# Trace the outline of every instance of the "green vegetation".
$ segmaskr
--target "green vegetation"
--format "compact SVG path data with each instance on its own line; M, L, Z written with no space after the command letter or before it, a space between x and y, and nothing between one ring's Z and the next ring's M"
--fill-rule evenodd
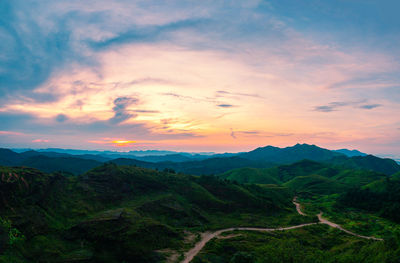
M240 168L231 170L222 174L218 176L219 178L226 179L232 181L236 181L241 183L252 184L250 183L263 184L278 184L281 182L276 178L275 178L269 174L269 169L262 169L252 168L246 167L248 168Z
M309 175L307 176L299 176L285 183L284 186L294 189L299 193L327 194L342 192L346 190L348 186L342 183L332 179L318 175Z
M46 174L32 168L12 168L0 167L1 180L0 185L0 211L2 216L0 238L4 245L0 262L72 262L76 261L91 262L160 262L164 257L163 249L169 249L179 254L189 249L196 240L188 238L201 231L238 226L274 227L280 225L291 225L315 220L310 217L302 217L297 214L291 202L293 194L288 188L265 185L242 185L210 176L197 177L166 172L159 172L142 168L106 164L77 177L65 176L61 173Z
M266 233L238 231L224 234L226 238L216 238L209 242L192 262L194 263L209 262L217 263L234 262L244 262L248 263L257 262L279 263L284 262L309 263L349 262L397 262L400 257L400 250L393 241L379 242L364 240L348 235L336 229L330 228L325 225L314 225L299 229L287 231Z
M349 230L362 235L385 238L385 242L367 241L321 225L317 225L285 232L261 233L239 232L221 239L213 239L196 258L195 262L394 262L399 258L400 234L400 176L397 165L389 160L368 156L344 157L317 147L300 145L288 149L291 158L299 158L306 153L315 158L320 153L323 162L304 160L295 163L271 167L271 163L256 157L270 154L277 149L261 148L248 155L209 159L197 161L151 163L130 159L116 159L102 165L99 161L63 156L53 157L28 154L23 155L4 150L0 151L4 163L11 165L30 162L45 171L54 171L50 174L27 167L0 167L0 262L157 262L182 260L184 253L194 246L202 232L241 226L264 227L290 226L317 221L316 215L322 211L325 217ZM307 217L297 214L291 199L296 195ZM216 176L195 176L183 174L182 170L197 175L217 172ZM83 173L79 174L94 166L98 167ZM158 170L136 167L147 166Z

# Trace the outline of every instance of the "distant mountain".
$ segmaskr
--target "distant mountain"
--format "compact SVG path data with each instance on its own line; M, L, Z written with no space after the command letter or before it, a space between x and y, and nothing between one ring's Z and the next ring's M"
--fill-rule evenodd
M340 149L336 150L333 150L333 151L344 154L345 155L349 157L360 156L365 156L368 154L359 151L357 150Z
M183 155L188 157L199 158L205 158L210 157L214 155L226 155L224 154L216 154L213 152L202 152L198 153L186 152L181 152L161 150L141 150L125 152L115 151L107 151L89 150L67 149L56 148L36 149L35 150L24 148L19 149L10 149L15 152L20 153L32 151L43 153L56 153L72 155L96 155L106 157L107 159L111 159L129 157L139 157L156 156L173 155L178 154ZM229 153L225 153L228 155L234 155Z
M283 164L286 163L291 163L302 160L306 159L316 161L325 161L333 158L339 156L344 156L343 154L332 151L318 147L319 146L304 144L297 144L291 147L281 148L271 146L261 147L249 152L240 154L238 155L239 157L251 160L262 160L270 162Z
M318 147L314 145L300 144L291 147L281 148L269 146L258 148L252 151L246 153L232 154L218 154L209 156L203 155L170 154L166 155L157 155L137 157L129 155L120 154L99 155L90 153L75 155L57 152L40 152L31 150L19 153L6 149L0 149L0 165L11 166L26 166L40 169L47 172L62 171L76 174L80 174L105 162L112 162L121 165L130 165L161 170L167 169L171 169L177 172L196 175L217 174L223 173L233 169L249 167L254 168L267 168L282 164L291 164L303 160L307 160L339 165L347 168L369 170L378 172L390 175L400 171L400 166L394 161L390 159L384 159L370 155L349 157L343 154ZM84 152L79 150L79 154Z
M39 156L34 156L23 160L18 166L23 166L35 168L40 170L44 172L49 172L49 173L58 171L71 173L77 175L81 174L89 170L99 166L103 163L98 161L81 158L71 157L50 157L38 155Z
M8 149L0 149L0 165L9 166L24 166L39 169L45 172L50 172L61 171L71 173L77 175L85 172L89 170L102 164L102 162L93 159L105 159L100 156L93 156L87 155L75 156L63 153L49 152L44 153L33 151L32 150L20 153L17 153Z
M0 165L8 166L12 166L17 165L23 160L23 157L19 154L13 151L8 149L0 148Z
M190 161L194 159L192 158L182 154L168 154L166 155L157 155L141 156L137 156L133 157L137 160L140 160L148 162L181 162Z

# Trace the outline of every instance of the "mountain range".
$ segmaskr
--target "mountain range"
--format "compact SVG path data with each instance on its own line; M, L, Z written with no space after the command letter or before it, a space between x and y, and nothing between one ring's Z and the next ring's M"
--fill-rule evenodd
M341 150L334 151L307 144L297 144L290 147L282 148L270 146L262 147L256 149L248 152L233 154L232 153L207 155L203 154L176 153L164 152L166 155L153 155L161 151L151 151L151 154L147 156L135 156L132 154L109 152L81 151L77 149L76 155L63 152L63 150L50 149L53 151L36 151L30 150L18 153L9 149L0 149L0 165L11 166L25 166L39 169L46 172L60 171L77 175L81 174L106 162L111 162L120 165L132 165L140 167L162 170L169 169L178 172L197 175L208 174L216 174L223 173L232 169L245 167L262 168L267 168L282 164L289 164L303 160L309 160L328 163L336 165L350 168L370 170L390 175L400 171L400 167L396 162L391 159L367 155L357 151ZM70 153L74 150L66 150Z

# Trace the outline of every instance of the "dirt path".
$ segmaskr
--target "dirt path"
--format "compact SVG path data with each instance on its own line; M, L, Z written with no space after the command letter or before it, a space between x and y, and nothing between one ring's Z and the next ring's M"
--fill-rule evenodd
M296 207L297 212L301 215L306 216L306 214L301 211L301 206L298 202L297 204L297 196L295 196L293 200L293 203Z
M189 263L201 250L206 244L208 242L215 237L216 237L225 232L233 231L237 230L244 231L256 231L265 232L280 231L289 230L293 229L300 228L311 225L317 224L319 223L308 223L306 224L302 224L294 226L287 227L273 228L263 228L247 227L243 227L229 228L220 230L213 232L206 232L201 235L201 240L190 250L186 253L185 252L185 257L182 263Z
M322 217L323 212L320 212L318 215L319 223L328 225L331 227L336 228L344 232L357 237L361 238L374 240L379 241L383 241L383 239L374 237L372 236L366 236L360 235L345 229L339 225L332 222ZM306 215L301 211L300 205L297 201L297 197L298 196L294 197L293 202L295 204L297 212L302 215Z
M347 230L336 224L322 217L322 211L318 215L319 223L310 223L302 224L294 226L287 227L273 228L263 228L247 227L243 227L229 228L220 230L213 232L206 232L201 234L201 240L190 250L184 254L184 260L180 263L189 263L201 250L210 240L216 237L225 232L237 230L248 231L257 231L264 232L281 231L288 230L305 227L306 226L318 224L326 224L334 228L336 228L349 234L361 238L382 241L383 239L378 238L374 237L362 236ZM306 214L301 211L301 207L297 200L297 196L293 198L293 203L296 207L297 212L301 215L305 216Z
M332 222L322 217L322 216L323 213L321 211L318 215L319 222L323 224L326 224L334 228L336 228L351 235L361 238L365 239L369 239L379 241L383 241L383 239L382 238L378 238L371 236L365 236L357 234L345 229L339 225Z

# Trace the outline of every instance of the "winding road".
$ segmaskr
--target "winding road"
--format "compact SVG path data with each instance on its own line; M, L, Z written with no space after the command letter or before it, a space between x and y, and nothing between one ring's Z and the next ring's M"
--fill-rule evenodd
M272 228L266 228L244 227L236 227L223 229L213 232L205 232L201 234L201 238L199 242L190 250L184 254L184 259L180 263L189 263L201 250L210 240L218 236L223 233L236 230L249 231L269 232L276 231L281 231L294 229L317 224L325 224L338 229L348 234L361 238L379 241L383 241L383 239L379 238L359 235L347 230L336 224L322 217L322 211L318 215L319 223L309 223L292 226L288 227ZM301 215L305 216L306 214L301 211L301 207L297 200L297 196L293 198L293 203L296 207L297 212Z

